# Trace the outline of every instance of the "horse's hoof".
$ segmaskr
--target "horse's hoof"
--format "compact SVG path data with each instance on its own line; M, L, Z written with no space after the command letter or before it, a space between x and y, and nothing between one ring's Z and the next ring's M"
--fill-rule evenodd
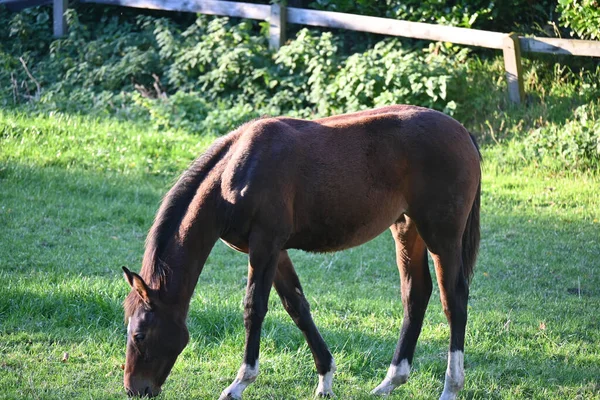
M315 397L320 398L334 398L335 396L335 395L332 390L320 390L322 391L318 391L315 393Z
M439 400L455 400L457 399L457 395L458 394L445 391L444 391L441 396Z
M236 397L231 393L222 393L219 398L219 400L241 400L241 397Z
M384 381L381 384L371 391L371 394L381 396L386 396L391 394L391 393L395 388L396 387L389 383Z

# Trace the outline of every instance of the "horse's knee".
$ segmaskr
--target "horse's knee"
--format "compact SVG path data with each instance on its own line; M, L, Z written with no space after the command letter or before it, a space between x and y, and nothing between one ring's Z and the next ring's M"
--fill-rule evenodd
M267 309L266 305L265 307L247 306L249 307L245 307L244 314L244 324L247 330L251 328L249 327L261 325L266 315Z
M428 304L431 297L432 291L432 286L430 281L429 285L424 285L420 287L412 287L409 289L402 290L402 300L403 304L414 306L418 306L420 310L426 308Z
M301 297L299 296L295 298L281 296L282 304L286 311L290 316L299 329L303 331L309 328L311 324L312 319L310 311L310 306L307 300L303 296Z

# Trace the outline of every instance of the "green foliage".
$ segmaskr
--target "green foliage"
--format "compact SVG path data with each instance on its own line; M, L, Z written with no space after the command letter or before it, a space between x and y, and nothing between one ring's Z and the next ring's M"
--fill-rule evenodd
M600 3L596 0L558 0L557 10L560 14L560 20L566 27L570 28L579 36L584 39L600 39Z
M238 123L263 114L288 114L306 117L314 115L328 115L392 103L418 104L452 112L454 103L447 95L447 89L462 61L454 56L404 48L398 40L386 39L364 52L347 55L339 53L339 40L330 33L318 33L305 29L275 54L269 51L266 37L256 23L244 22L233 24L229 19L200 16L189 26L184 27L166 18L138 17L132 22L121 22L117 16L105 16L101 32L95 32L82 22L75 10L69 10L70 31L68 36L50 43L47 53L29 57L32 74L43 88L36 107L81 113L88 109L95 113L114 114L126 117L145 115L159 128L185 129L194 132L225 132ZM25 82L31 79L19 65L13 65L12 72ZM15 96L13 102L29 101L25 97ZM19 92L19 87L12 85L13 92ZM11 103L5 96L4 103Z
M539 162L559 170L565 167L572 168L599 170L600 164L600 117L597 103L593 103L578 107L575 111L572 119L563 125L551 124L534 130L524 141L524 148L527 156L533 157Z
M22 56L30 55L35 56L43 54L47 51L52 39L47 33L52 27L51 12L50 8L45 7L43 8L32 8L23 10L9 19L2 18L3 27L0 30L0 49L5 50L11 50ZM8 15L8 12L4 10L4 6L0 5L0 16Z
M339 53L339 39L328 32L317 35L307 29L303 29L297 34L296 39L281 47L274 58L275 67L274 73L277 77L270 82L269 86L273 88L272 106L281 110L290 109L300 116L309 116L316 111L320 115L328 115L332 112L324 96L327 86L334 80L343 60Z
M155 128L159 130L178 130L205 135L222 135L235 129L243 123L260 116L249 104L242 103L234 105L221 101L209 104L197 93L178 91L173 95L168 97L153 99L134 93L133 100L141 109L147 111Z
M448 70L452 63L444 57L404 49L398 40L383 40L372 49L345 57L339 54L339 41L330 33L316 34L307 29L302 29L295 38L271 57L265 37L253 35L252 24L247 22L233 25L224 18L210 19L200 16L196 22L180 33L175 26L162 20L156 21L154 30L162 63L168 65L165 75L169 87L184 90L201 94L203 101L221 101L226 109L250 105L261 114L291 113L300 116L327 115L367 108L392 102L420 104L444 110L451 110L446 99L446 85L452 78Z
M438 24L506 32L518 30L522 32L531 32L546 24L550 19L557 0L546 0L533 2L529 0L505 1L475 0L460 0L449 2L437 0L399 0L373 1L361 0L357 1L349 0L316 0L310 5L317 9L383 17Z
M111 113L121 111L129 96L123 94L132 91L135 85L147 85L153 81L152 75L160 72L159 57L154 48L154 39L150 30L140 29L139 24L113 16L103 15L93 29L80 20L79 14L73 9L68 9L69 34L63 38L51 40L51 20L42 26L23 19L34 20L30 13L40 16L47 15L49 9L41 7L14 14L0 14L0 37L7 37L6 46L0 48L0 63L4 60L5 68L0 69L0 84L5 95L0 97L1 105L30 103L36 81L41 87L41 94L35 97L36 107L47 110L57 110L69 112L106 112ZM3 29L4 22L9 27L8 31ZM23 60L24 66L18 61L20 56ZM45 39L38 40L36 36L41 36Z
M60 63L62 70L51 69L52 77L65 76L68 85L92 88L98 91L107 91L132 90L134 83L144 84L150 82L151 74L159 72L159 57L153 47L153 38L148 30L139 30L137 26L127 21L123 22L114 17L110 18L104 17L100 22L103 32L96 36L92 36L88 27L81 22L75 10L69 10L67 17L70 31L66 38L54 41L50 48L50 58L49 63L53 66Z
M228 18L213 18L199 15L195 22L181 32L177 26L164 19L154 20L154 33L162 63L167 66L164 70L164 76L171 88L187 90L198 89L210 100L214 100L224 95L231 98L239 96L249 97L255 95L257 86L264 83L269 57L267 38L263 35L256 35L254 31L256 24L247 20L237 24L230 23ZM153 23L148 17L144 22L144 27Z
M325 91L327 104L335 112L352 111L399 103L416 104L438 109L451 114L455 108L455 102L447 98L447 87L461 68L460 59L464 52L457 57L444 56L430 52L405 51L396 40L384 40L362 54L354 54L347 59L331 84L327 86Z

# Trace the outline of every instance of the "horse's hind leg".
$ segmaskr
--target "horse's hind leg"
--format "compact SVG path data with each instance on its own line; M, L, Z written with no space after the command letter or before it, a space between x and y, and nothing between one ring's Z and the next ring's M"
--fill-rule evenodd
M425 312L432 290L432 282L427 261L426 245L420 236L413 221L404 215L391 229L396 245L396 257L401 279L401 290L404 314L400 337L391 364L384 380L371 393L382 395L387 395L398 386L406 382L408 378L417 341L420 334Z
M309 304L305 297L298 277L291 261L286 251L281 251L279 258L278 266L274 281L274 286L280 297L284 307L298 327L303 333L314 358L315 363L319 376L319 383L316 393L317 396L333 396L332 387L333 374L336 368L333 358L327 346L315 325L310 312Z
M461 244L459 240L454 245L447 249L442 247L438 252L432 254L439 286L442 306L450 326L450 345L444 390L439 400L454 400L464 384L464 346L467 317L467 306L469 290L467 279L462 270Z

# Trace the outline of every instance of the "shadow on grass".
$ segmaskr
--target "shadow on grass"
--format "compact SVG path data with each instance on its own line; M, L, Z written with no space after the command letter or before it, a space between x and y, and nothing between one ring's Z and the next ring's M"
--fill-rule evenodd
M108 296L100 291L96 291L67 287L56 287L41 285L29 290L26 283L17 288L11 287L3 289L3 295L0 299L0 332L8 335L25 332L30 333L43 333L55 340L70 342L80 341L90 334L96 337L118 331L124 334L125 330L121 302L113 296ZM58 332L54 336L51 332Z
M516 392L516 398L536 398L540 389L549 385L558 386L567 392L580 392L584 395L597 392L600 388L594 383L600 371L600 367L593 356L587 358L581 354L557 354L547 349L539 342L516 351L514 342L536 341L535 337L526 337L503 341L501 337L494 347L488 350L486 344L474 339L475 343L466 343L466 386L462 398L502 398L501 391ZM360 328L320 328L321 332L338 362L338 374L343 374L342 382L346 385L349 378L354 386L361 381L366 394L385 374L395 347L399 326L397 330L383 334L376 334ZM294 358L293 365L275 367L269 364L263 374L275 374L282 369L298 368L311 371L302 379L307 387L314 383L314 373L310 353L300 333L289 319L280 315L268 317L263 328L262 345L269 348L267 359L272 359L275 355L284 353ZM244 335L241 310L230 308L206 311L200 316L197 311L191 310L190 318L194 320L192 334L196 339L201 338L202 345L220 348L224 342L229 345L234 338L239 344L239 359L241 360ZM441 391L446 369L449 332L445 326L443 335L432 338L426 331L418 344L413 367L412 378L405 388L399 388L396 392L412 391L411 382L416 379L415 385L421 385L423 380L437 382L437 390ZM262 385L285 385L285 377L276 377L264 378ZM596 344L597 337L578 341L579 345L590 348ZM494 319L485 313L471 314L474 319ZM297 377L288 379L293 385L298 385ZM222 321L220 329L213 329L218 322ZM279 363L288 358L279 358ZM299 358L298 349L303 351Z

